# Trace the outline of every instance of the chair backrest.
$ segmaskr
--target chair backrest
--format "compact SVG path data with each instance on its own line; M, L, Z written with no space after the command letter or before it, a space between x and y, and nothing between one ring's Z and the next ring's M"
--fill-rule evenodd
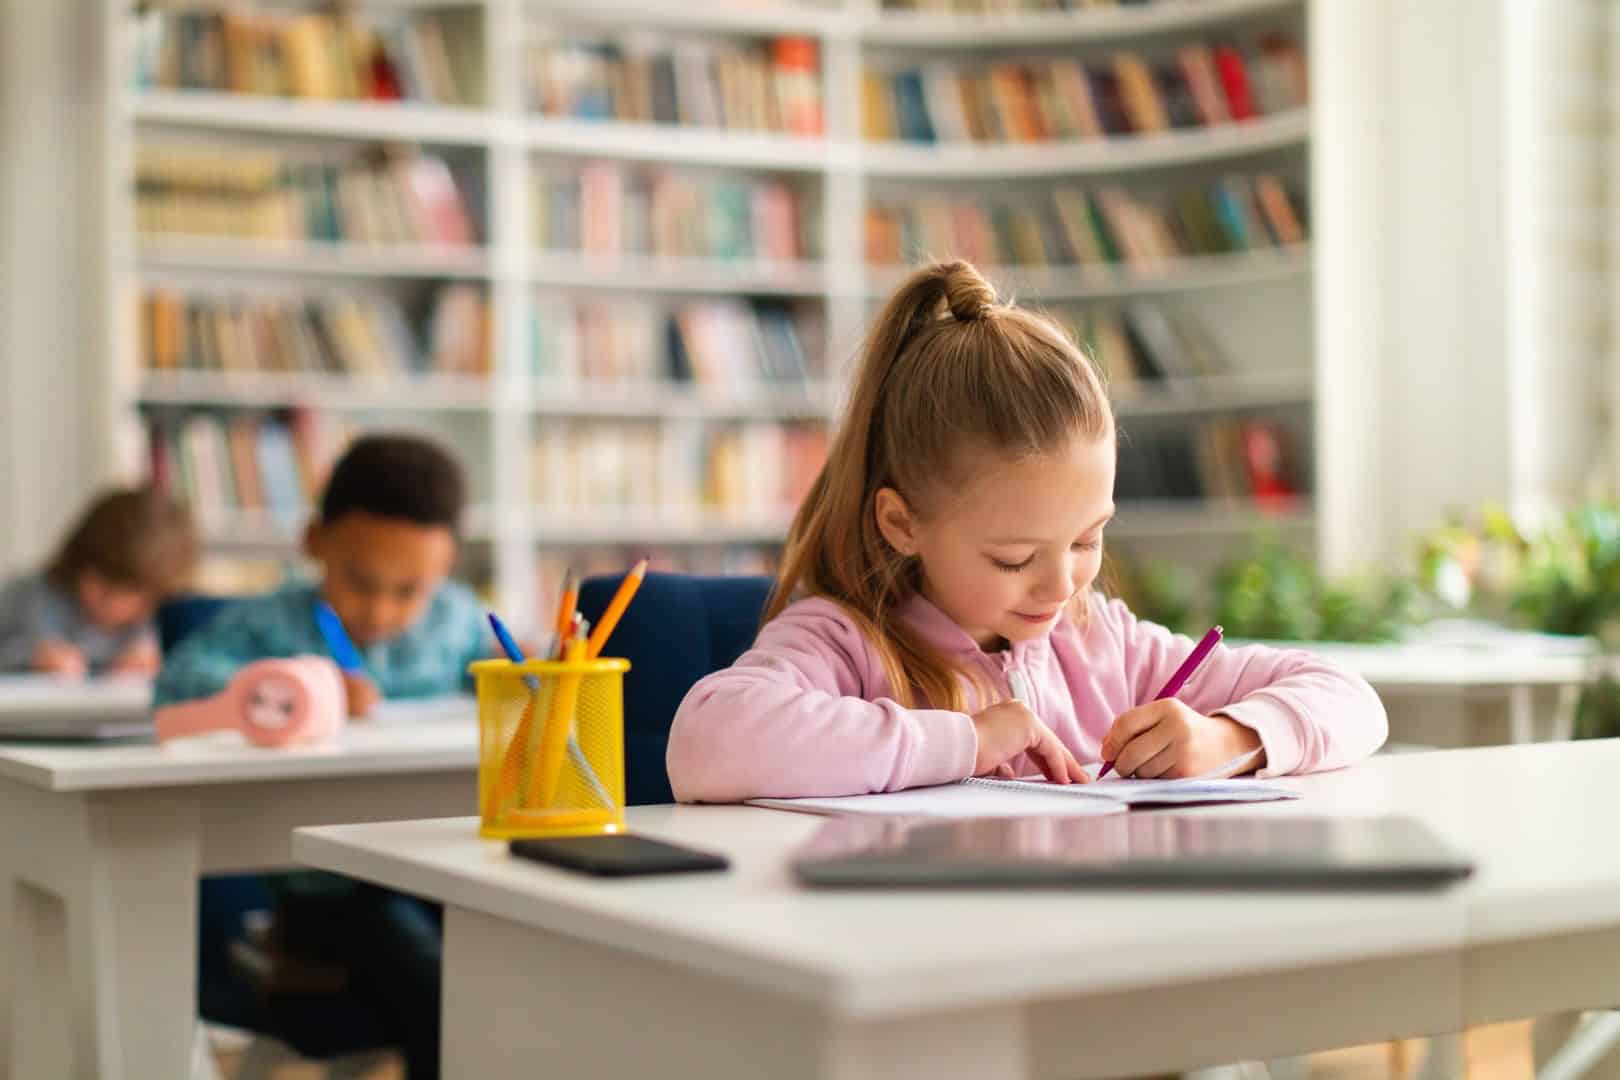
M675 712L688 690L703 676L730 665L753 643L772 583L768 577L704 577L649 573L605 648L605 654L629 659L632 666L625 683L626 800L631 805L674 801L664 763L668 734ZM595 577L582 582L579 609L594 625L620 584L621 577Z
M161 652L166 656L186 636L206 623L223 607L229 602L229 598L204 594L191 594L173 597L159 606L156 617Z

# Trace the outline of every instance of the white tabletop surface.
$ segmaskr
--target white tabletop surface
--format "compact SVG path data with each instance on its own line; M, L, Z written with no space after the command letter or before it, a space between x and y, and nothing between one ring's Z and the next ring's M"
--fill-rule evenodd
M477 767L477 730L474 705L469 697L460 701L461 718L441 699L390 706L372 719L350 722L336 743L320 746L281 748L254 747L237 732L220 732L165 744L68 744L0 743L0 776L45 789L59 791L171 786L382 773L420 772Z
M1189 813L1404 814L1418 817L1481 864L1474 879L1435 893L1317 893L1003 891L817 893L791 881L786 856L820 824L808 815L743 807L663 806L631 809L632 830L724 852L734 860L729 873L601 882L509 857L503 844L477 839L473 818L304 829L295 834L294 855L304 862L569 936L619 947L820 1003L849 1016L880 1016L932 1008L969 1007L1045 995L1119 990L1374 956L1423 952L1620 923L1620 849L1609 834L1620 815L1620 740L1382 756L1347 771L1290 780L1305 796L1294 803L1198 809Z

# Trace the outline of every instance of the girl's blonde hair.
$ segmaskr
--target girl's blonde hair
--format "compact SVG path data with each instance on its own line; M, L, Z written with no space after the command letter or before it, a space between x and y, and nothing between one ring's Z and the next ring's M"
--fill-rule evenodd
M908 708L924 701L934 707L965 711L964 669L891 614L920 588L920 566L888 545L877 526L874 500L880 488L894 487L914 513L925 518L939 511L947 492L962 485L970 452L1020 460L1053 452L1075 436L1112 437L1113 421L1106 391L1094 367L1066 333L1046 317L1003 303L971 263L951 260L917 270L887 303L866 340L842 421L819 476L794 517L765 619L775 618L797 595L823 596L840 604L874 644L898 703Z

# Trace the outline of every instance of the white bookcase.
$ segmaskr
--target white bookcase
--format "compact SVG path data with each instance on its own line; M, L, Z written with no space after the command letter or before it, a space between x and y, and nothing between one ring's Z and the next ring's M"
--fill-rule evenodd
M121 308L110 324L103 416L126 472L139 456L129 436L141 405L310 406L374 416L435 413L479 444L459 443L479 496L468 538L488 548L497 601L520 625L534 608L536 551L543 546L753 544L779 540L787 522L779 512L757 518L645 512L568 521L537 513L530 504L530 449L537 426L556 418L727 419L832 417L838 397L837 377L875 303L900 275L864 263L862 229L869 190L923 179L967 186L1103 177L1119 184L1180 170L1217 171L1263 157L1303 162L1312 129L1306 109L1212 129L1041 146L870 145L859 138L860 77L867 56L909 50L962 57L969 49L1106 50L1112 43L1198 37L1257 19L1288 19L1304 35L1305 0L1173 0L1075 13L975 17L883 12L874 0L801 7L613 0L377 0L375 7L477 8L484 25L485 106L476 108L288 100L201 92L137 91L129 74L129 3L108 0L107 223L108 294ZM136 239L133 217L133 147L157 133L318 144L416 143L482 155L487 197L487 244L472 252L280 245L268 251L238 243ZM471 280L487 284L494 321L494 374L488 379L413 377L384 382L307 375L238 377L196 373L146 374L140 369L132 299L144 281L194 282L227 279L250 289L254 282L394 286L422 280ZM735 36L799 33L819 39L827 136L820 139L536 118L524 106L523 50L528 22L541 17L576 26ZM655 384L557 391L528 375L528 309L537 288L576 294L724 295L735 292L825 304L830 381L803 392L721 394ZM661 162L788 174L820 189L823 261L811 263L625 259L613 262L539 253L530 247L529 188L535 161L552 157ZM1233 351L1255 360L1236 372L1121 407L1124 419L1262 408L1312 408L1312 251L1301 248L1197 258L1105 278L1060 270L986 268L999 285L1037 302L1078 302L1148 296L1191 305ZM1247 534L1258 518L1248 503L1123 506L1116 539L1161 542ZM216 545L287 549L296 534L257 515L208 523ZM1311 530L1315 515L1309 503L1274 520L1289 529Z

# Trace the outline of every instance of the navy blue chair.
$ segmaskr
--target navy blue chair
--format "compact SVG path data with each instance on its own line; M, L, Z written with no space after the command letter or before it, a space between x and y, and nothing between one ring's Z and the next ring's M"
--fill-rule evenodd
M191 594L171 598L160 605L156 614L156 621L161 654L167 655L184 637L205 624L222 608L229 602L228 598L204 594Z
M773 581L765 577L704 577L649 573L604 649L605 655L628 658L632 665L624 686L626 778L626 801L630 806L674 801L664 763L671 721L683 697L701 677L730 665L753 643ZM579 610L594 626L623 578L616 576L589 578L581 584Z

